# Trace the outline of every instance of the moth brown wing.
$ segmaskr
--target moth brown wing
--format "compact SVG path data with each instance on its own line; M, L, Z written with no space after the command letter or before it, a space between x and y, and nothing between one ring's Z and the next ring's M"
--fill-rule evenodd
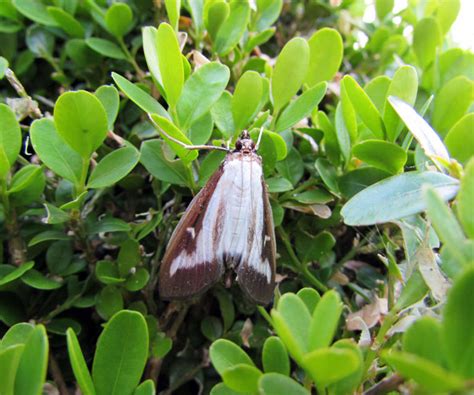
M257 264L262 266L255 267L247 262L242 262L237 269L237 276L240 287L245 293L249 297L257 303L261 305L267 305L273 298L275 283L276 259L276 245L273 220L271 206L269 201L267 187L262 175L261 184L262 182L262 194L264 214L263 219L264 223L262 235L254 235L262 238L260 260ZM261 273L263 272L269 273L269 277ZM270 267L262 267L267 264Z
M207 254L197 253L199 249L206 248L212 251L212 245L197 245L198 235L201 231L206 232L202 228L203 220L211 197L218 182L223 173L222 165L211 177L203 188L193 199L174 231L171 237L161 264L159 278L159 288L160 296L165 299L182 299L202 293L218 281L223 273L223 268L212 253ZM199 261L199 256L214 256L206 261ZM176 265L176 259L180 259L180 265Z

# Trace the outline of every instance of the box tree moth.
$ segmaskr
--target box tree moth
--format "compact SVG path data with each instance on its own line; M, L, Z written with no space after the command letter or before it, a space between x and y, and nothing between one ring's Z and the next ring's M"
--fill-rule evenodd
M262 158L256 153L261 136L261 131L256 145L246 131L243 132L232 150L223 147L203 146L188 146L168 135L155 125L167 138L190 149L224 149L228 153L219 168L210 178L205 186L193 199L173 232L161 263L159 279L159 288L160 296L165 299L182 299L203 293L220 280L226 270L233 270L240 287L247 296L258 304L267 305L272 299L275 283L275 264L276 248L272 213L262 169Z

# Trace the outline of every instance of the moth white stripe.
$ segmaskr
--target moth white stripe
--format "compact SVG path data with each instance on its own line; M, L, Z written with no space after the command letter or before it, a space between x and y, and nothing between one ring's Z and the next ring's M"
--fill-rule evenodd
M263 236L265 217L263 197L262 170L261 164L256 155L242 155L238 153L233 153L228 156L224 164L222 175L217 184L204 214L202 227L196 235L194 227L187 229L196 239L195 249L188 253L184 249L171 263L169 272L171 277L180 269L187 269L217 260L224 270L224 258L237 260L241 258L240 262L245 262L257 272L265 276L267 282L271 283L272 270L268 260L262 261L262 252L264 244L269 241L270 235Z

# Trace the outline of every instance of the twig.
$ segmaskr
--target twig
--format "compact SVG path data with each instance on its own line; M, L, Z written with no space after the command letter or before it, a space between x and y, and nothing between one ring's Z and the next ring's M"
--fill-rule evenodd
M397 389L404 381L402 377L394 373L393 375L381 381L366 391L363 395L380 395L388 393L393 391Z
M62 373L56 360L51 352L49 356L49 371L53 379L53 380L56 384L61 395L68 395L69 393L68 389L63 377Z

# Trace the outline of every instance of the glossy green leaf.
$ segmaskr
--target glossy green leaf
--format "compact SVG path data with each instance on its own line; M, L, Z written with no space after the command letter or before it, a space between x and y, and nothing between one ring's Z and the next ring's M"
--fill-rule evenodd
M274 28L270 28L258 33L250 38L245 45L245 51L247 52L251 52L254 48L263 44L267 42L275 33L276 29Z
M285 159L277 163L276 167L279 173L285 178L289 180L294 185L300 180L303 175L304 171L304 166L303 161L299 152L293 147L289 150Z
M474 303L474 295L472 291L474 283L474 270L472 266L458 277L449 293L446 305L443 312L442 331L442 338L445 345L445 351L450 368L455 372L468 379L474 378L474 334L470 327L470 324L474 318L474 313L472 307L472 303Z
M150 378L142 383L137 387L133 393L133 395L152 395L156 394L154 383Z
M309 116L316 108L325 95L327 87L327 83L323 82L320 82L300 95L285 108L279 117L275 127L275 131L279 132L291 127L298 123L302 119Z
M7 60L3 57L0 56L0 80L3 79L6 71L9 66L9 64Z
M127 3L117 2L111 5L108 9L105 14L105 23L108 30L111 34L117 37L122 37L130 30L132 26L133 16L131 8L129 7Z
M445 136L449 130L467 111L474 101L474 82L463 76L460 76L451 80L441 88L435 98L433 105L433 117L432 122L435 129L441 136Z
M108 127L107 120L107 115L103 106L99 100L91 93L84 91L77 91L75 92L68 92L61 95L56 102L54 110L54 119L56 128L58 133L69 146L87 161L92 154L102 143L106 136ZM86 118L83 114L87 114Z
M120 101L119 94L117 90L114 86L108 85L101 85L95 92L95 96L99 99L103 106L105 110L107 115L108 125L108 130L113 130L113 126L118 114L119 107Z
M127 280L125 284L125 288L129 291L134 292L138 291L144 288L147 284L149 280L150 276L148 271L144 268L138 268L135 273L131 274Z
M93 170L89 178L87 186L89 188L95 188L95 189L108 187L116 183L126 176L136 165L138 163L140 155L138 150L132 146L127 147L123 147L111 152L102 159Z
M189 170L181 160L172 160L167 157L164 151L164 145L165 143L159 140L150 140L143 143L141 149L141 155L140 160L149 173L159 180L179 185L188 185L190 178Z
M444 369L440 366L430 361L413 354L403 352L391 351L386 351L382 353L382 358L397 370L397 372L403 376L414 380L429 391L440 392L449 392L459 390L464 387L464 383L459 376Z
M217 33L224 22L228 17L230 10L229 4L223 0L220 1L206 2L204 8L204 22L208 33L214 42L216 38Z
M367 94L381 115L383 114L384 106L387 98L387 94L391 83L391 79L384 75L376 77L370 81L365 85L364 90Z
M360 347L356 344L354 340L350 339L341 339L333 344L332 348L336 348L340 349L349 350L353 352L357 359L357 368L354 372L340 380L330 386L329 391L330 392L336 395L343 395L355 392L360 385L363 380L365 371L364 370L363 358L363 354Z
M409 277L406 282L398 299L394 307L395 310L398 311L402 310L420 301L425 297L429 290L419 270L415 270Z
M474 215L472 202L474 198L474 159L471 159L468 163L465 169L464 175L461 181L461 186L457 198L458 217L463 226L465 232L469 238L474 239Z
M113 285L109 285L101 289L100 294L97 294L95 302L97 313L105 320L109 319L116 313L123 309L124 303L122 295L119 289Z
M281 374L277 373L267 373L260 377L258 386L260 394L265 395L286 395L290 394L295 395L308 395L311 393L300 384L291 378L286 375Z
M181 51L176 34L172 27L166 23L161 23L157 31L156 38L157 36L157 52L160 71L162 82L166 95L166 99L170 107L171 108L175 108L182 90L184 82L184 72Z
M345 76L342 81L346 90L355 109L362 121L373 133L377 137L383 139L384 135L384 125L382 119L378 110L367 94L358 84L352 76Z
M25 273L30 270L34 266L34 262L33 261L29 261L20 265L20 266L15 268L11 267L12 270L7 274L3 275L0 279L0 286L10 283L21 277Z
M306 76L308 70L309 58L309 47L307 42L302 38L297 37L292 39L284 46L279 55L276 62L271 81L271 92L274 109L274 113L277 113L290 101L300 88Z
M346 121L344 118L342 103L341 102L337 105L336 112L335 122L337 143L340 151L343 157L346 162L350 159L351 144L351 140L349 131L347 127Z
M51 16L48 12L46 7L42 1L38 0L15 0L12 2L15 7L20 13L33 21L38 23L42 25L51 26L56 26L57 24L55 20Z
M427 207L422 197L423 184L427 184L432 185L441 195L443 200L448 200L455 196L459 188L459 184L457 180L441 173L433 172L411 172L397 175L381 181L363 190L349 200L342 209L341 213L344 218L344 222L349 225L368 225L388 222L421 212ZM393 202L388 208L387 201Z
M48 339L44 325L37 325L30 335L24 347L19 364L15 379L15 388L14 393L20 395L41 395L43 386L46 379L48 360Z
M93 382L81 349L79 342L75 333L73 329L69 328L67 331L67 345L69 358L74 375L77 382L81 391L85 395L95 395L95 390Z
M283 177L277 176L279 177L274 177L266 179L266 185L267 183L268 190L270 193L274 193L285 192L293 189L293 186L291 182L287 179Z
M262 83L262 79L258 73L254 71L247 71L241 76L236 85L232 99L232 112L234 124L237 132L243 129L252 121L259 109L263 88Z
M2 126L0 129L0 145L3 149L9 164L9 167L12 166L20 152L22 140L22 136L19 124L13 111L5 104L0 104L0 123ZM4 176L4 174L0 174L0 178Z
M425 69L432 64L436 56L437 49L442 43L441 31L438 22L433 17L428 17L420 20L415 26L413 34L413 48L419 63L422 68Z
M84 38L85 31L83 27L77 19L76 19L70 14L59 7L54 7L50 6L46 8L48 13L53 19L66 33L72 37L80 38Z
M156 84L158 84L162 88L163 86L159 64L157 49L157 28L150 26L146 26L142 28L142 33L143 49L147 65L150 72ZM112 76L115 81L114 73L112 73Z
M256 0L257 8L257 14L256 27L259 32L270 27L278 18L281 12L283 4L283 0Z
M437 5L436 18L439 24L442 33L445 34L449 31L452 25L455 21L458 15L461 8L461 0L446 0L444 1L439 1Z
M145 319L140 313L127 310L119 312L112 317L99 337L98 341L92 369L92 375L97 394L117 394L132 393L139 382L144 370L148 353L148 331Z
M212 105L220 98L229 80L230 74L229 69L225 66L216 62L211 62L202 66L189 77L186 81L181 95L177 104L177 109L179 124L182 129L186 130L198 119L211 109Z
M209 350L209 355L212 363L217 372L221 375L228 369L236 365L240 365L245 364L251 366L255 366L253 362L247 354L236 344L226 339L220 339L214 342L213 342Z
M101 38L91 37L86 39L86 43L91 49L100 54L106 57L113 58L111 59L125 60L126 56L119 46L111 41Z
M95 275L100 282L107 285L123 283L125 282L125 279L120 277L117 266L115 263L109 260L101 260L96 262L95 269Z
M262 355L262 361L264 372L267 373L273 372L288 376L290 373L290 363L287 351L283 343L277 336L272 336L267 338L263 346Z
M210 111L213 119L217 127L221 132L225 138L229 138L234 135L235 129L232 113L232 95L228 91L224 91L218 100L215 102Z
M7 330L3 337L0 341L0 350L11 346L20 344L24 345L27 341L34 329L34 324L26 323L22 322L24 323L19 323L12 326Z
M237 45L245 30L250 16L250 6L247 0L243 1L234 1L236 0L230 2L229 13L228 17L222 23L217 32L213 48L218 55L223 56L228 55L231 50Z
M151 117L156 127L165 132L170 136L184 143L185 144L192 145L192 142L169 120L156 114L152 114ZM198 157L198 152L195 150L191 150L184 147L176 143L169 139L165 134L161 133L162 137L169 145L172 149L181 159L183 163L187 164Z
M237 391L247 393L245 392L255 393L258 389L258 381L262 375L261 371L255 367L247 364L238 364L224 370L221 375L224 382L228 387L232 389Z
M319 302L320 300L320 296L318 292L314 289L313 288L305 287L306 288L302 288L297 292L297 296L301 299L302 299L309 311L311 315L312 313L313 315L314 310Z
M16 345L14 345L0 349L0 366L2 366L2 369L0 369L0 393L7 395L14 395L14 388L15 378L16 374L24 347L21 343Z
M179 17L180 16L181 0L165 0L165 5L168 17L170 24L176 32L178 31Z
M40 272L34 269L31 269L21 277L21 281L33 288L44 290L53 290L61 287L63 284L62 282L51 279L45 276Z
M199 180L198 185L202 187L207 181L213 173L217 170L219 166L222 162L226 154L222 151L216 150L209 152L200 165L199 172Z
M142 89L137 86L122 76L112 71L112 77L114 81L123 93L124 93L138 106L144 111L148 113L154 114L158 114L164 117L169 118L169 114L167 112L159 102Z
M377 18L381 21L383 21L386 16L391 12L392 12L394 5L394 0L376 0L375 2L375 6Z
M339 294L333 290L325 293L317 304L312 316L309 331L309 350L311 351L325 347L328 347L332 342L342 311L342 305Z
M353 146L352 151L353 155L367 164L386 171L392 174L400 173L402 171L407 159L407 155L404 149L398 145L393 143L379 140L366 140Z
M412 66L401 66L395 73L387 92L387 97L394 96L413 106L417 97L418 83L418 79L416 71ZM395 141L400 133L402 126L402 124L396 112L392 107L391 102L387 101L386 100L383 112L383 118L389 142L390 141Z
M213 341L223 336L223 328L222 321L218 317L210 316L205 316L201 321L200 329L202 334L208 339Z
M323 158L318 158L315 163L315 167L325 185L329 188L329 190L335 193L339 193L339 186L337 180L337 176L335 168L331 165L329 161Z
M15 294L7 292L2 292L0 295L0 322L2 322L8 326L11 326L27 319L27 318L23 304L17 297Z
M350 349L339 348L333 347L329 348L320 348L305 355L303 359L302 365L304 368L319 387L326 387L352 374L358 369L360 362L356 352Z
M338 71L342 61L344 48L341 35L337 30L330 28L322 28L314 33L308 41L310 51L309 64L305 82L311 87L322 81L330 81Z
M474 130L474 113L468 113L451 127L445 138L444 142L451 156L460 162L466 164L470 158L474 156L474 133L471 132Z

